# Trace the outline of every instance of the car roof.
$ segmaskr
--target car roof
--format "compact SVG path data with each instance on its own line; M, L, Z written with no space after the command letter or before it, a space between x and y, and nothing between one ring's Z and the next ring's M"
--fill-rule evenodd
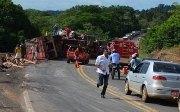
M160 59L156 58L143 58L142 61L146 60L150 60L161 61Z
M142 62L149 62L154 63L154 62L167 63L172 64L176 64L180 65L180 64L168 61L155 60L145 60Z

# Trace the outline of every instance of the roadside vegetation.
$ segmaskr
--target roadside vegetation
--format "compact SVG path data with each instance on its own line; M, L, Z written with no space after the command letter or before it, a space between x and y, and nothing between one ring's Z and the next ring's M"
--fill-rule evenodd
M72 30L76 31L78 33L83 33L97 38L95 39L101 39L110 40L116 37L122 37L126 34L130 32L139 30L143 29L147 29L147 32L141 40L140 42L141 54L145 56L149 55L154 51L158 51L162 49L166 49L172 47L180 45L180 31L179 33L180 25L180 6L176 3L172 5L167 5L161 4L157 7L145 10L139 11L127 6L119 6L101 7L94 5L84 6L86 5L76 6L64 11L42 11L31 9L23 10L20 5L14 5L11 0L0 0L0 5L1 9L0 14L0 52L12 52L16 44L26 39L33 38L39 36L45 35L46 32L51 35L53 27L56 23L61 29L67 28L65 27L70 26Z
M160 25L156 25L150 28L146 34L141 41L141 47L144 53L150 53L154 51L155 50L160 50L166 48L175 47L173 46L178 46L180 43L180 11L180 6L176 6L175 10L173 10L169 13L170 15L170 17L165 21L161 24Z
M10 0L0 0L0 52L7 52L7 50L9 51L13 51L14 46L20 41L22 41L26 38L30 38L31 37L36 36L36 30L32 25L27 15L25 15L24 11L21 6L17 5L14 5L12 1Z

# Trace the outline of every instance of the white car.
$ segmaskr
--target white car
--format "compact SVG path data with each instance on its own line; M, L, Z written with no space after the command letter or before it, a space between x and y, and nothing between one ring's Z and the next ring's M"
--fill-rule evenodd
M170 95L173 93L174 94L178 94L180 89L180 64L173 63L169 62L154 60L144 60L134 69L136 70L129 71L125 81L125 93L128 95L130 95L132 91L142 95L142 99L144 102L148 102L148 100L152 97L163 99L172 99L174 98Z

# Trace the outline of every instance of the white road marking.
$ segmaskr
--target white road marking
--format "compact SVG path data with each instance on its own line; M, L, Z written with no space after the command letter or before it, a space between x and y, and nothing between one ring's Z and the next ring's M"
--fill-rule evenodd
M26 107L26 112L35 112L33 108L30 100L29 95L27 90L26 89L23 93Z

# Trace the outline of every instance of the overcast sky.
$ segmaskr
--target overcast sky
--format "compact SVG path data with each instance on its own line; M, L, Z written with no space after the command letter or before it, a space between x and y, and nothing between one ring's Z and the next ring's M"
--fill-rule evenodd
M158 4L165 4L170 5L174 2L176 2L180 3L180 0L12 0L15 4L19 4L25 9L32 8L30 9L45 10L65 10L77 5L94 5L105 6L107 7L113 5L124 5L133 7L135 9L140 9L138 10L147 9L158 6Z

